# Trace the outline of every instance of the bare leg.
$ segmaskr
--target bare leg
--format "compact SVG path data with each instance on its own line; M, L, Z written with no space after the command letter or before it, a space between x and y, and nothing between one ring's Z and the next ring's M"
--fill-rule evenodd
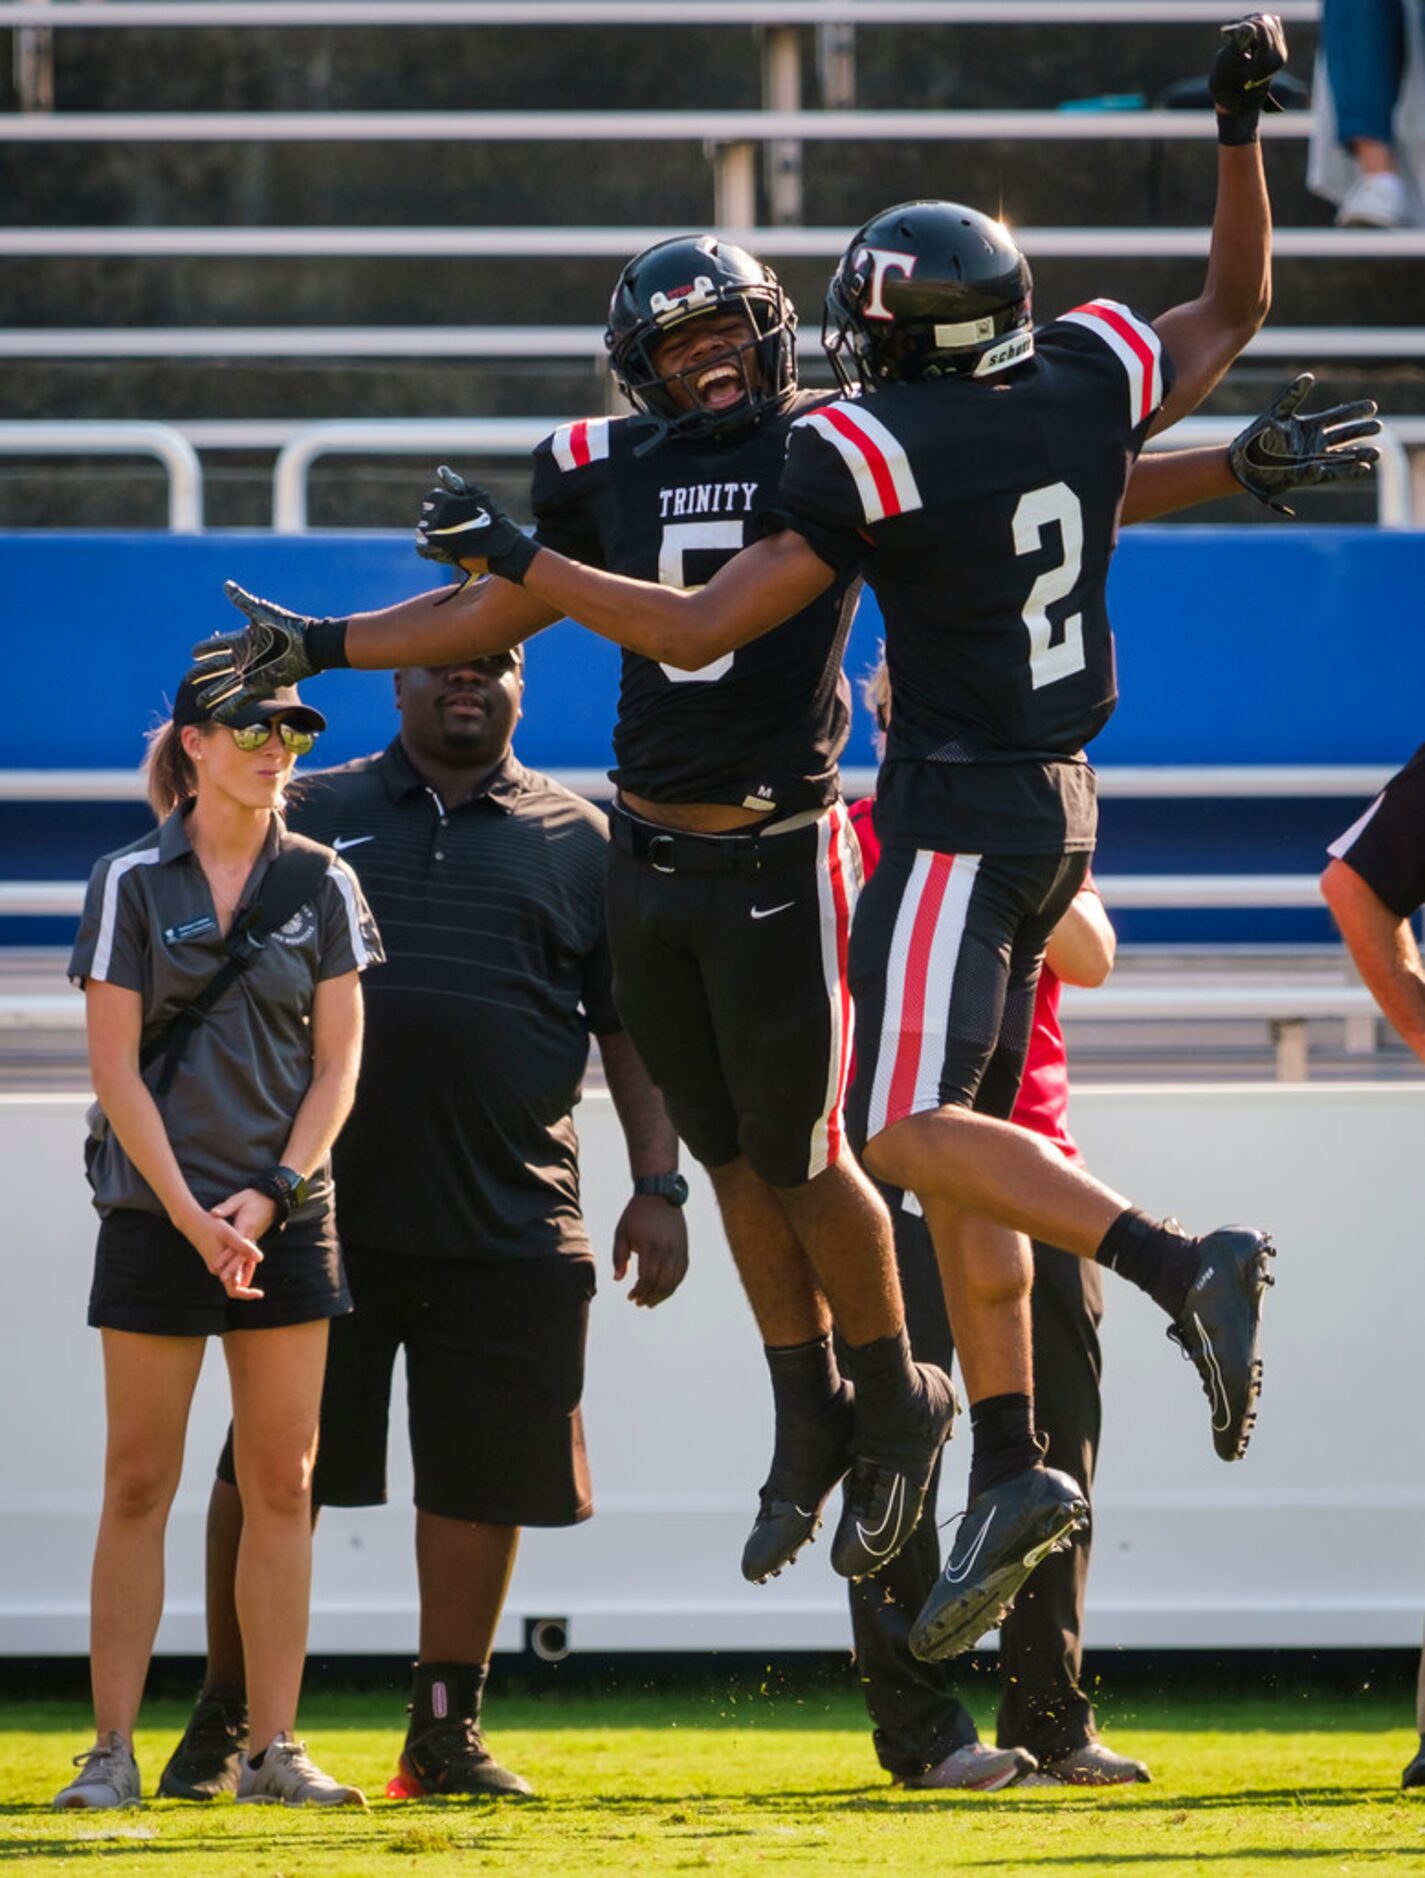
M481 1665L488 1660L516 1558L520 1528L466 1522L418 1511L416 1523L416 1553L420 1594L420 1629L419 1656L421 1661Z
M237 1610L242 1632L254 1751L263 1751L277 1734L294 1730L306 1649L311 1577L311 1493L328 1326L324 1320L275 1329L232 1333L224 1339L233 1395L235 1460L244 1517L235 1581Z
M164 1577L163 1545L168 1512L180 1477L188 1413L205 1349L205 1339L155 1336L103 1329L107 1427L104 1500L94 1558L91 1592L91 1674L97 1734L119 1733L130 1746L163 1603Z
M204 1689L219 1685L240 1690L246 1686L241 1628L238 1621L235 1588L238 1555L243 1527L242 1501L236 1486L220 1478L214 1479L208 1506L205 1547L205 1599L207 1654Z
M937 1199L925 1205L925 1218L933 1239L953 1333L969 1400L973 1403L992 1396L1032 1392L1032 1346L1030 1304L1033 1271L1031 1247L1022 1235Z
M850 1153L844 1153L839 1161L802 1187L777 1189L778 1197L830 1303L838 1329L849 1345L858 1346L896 1335L903 1327L904 1315L889 1213L871 1183Z
M776 1191L758 1176L743 1156L733 1161L708 1169L735 1264L765 1344L776 1347L791 1347L827 1335L830 1329L831 1314L812 1267Z
M1093 1258L1110 1226L1130 1206L1127 1200L1066 1159L1047 1141L1014 1124L960 1109L946 1108L903 1119L870 1142L865 1153L866 1165L880 1180L914 1191L927 1209L941 1200L1084 1258Z

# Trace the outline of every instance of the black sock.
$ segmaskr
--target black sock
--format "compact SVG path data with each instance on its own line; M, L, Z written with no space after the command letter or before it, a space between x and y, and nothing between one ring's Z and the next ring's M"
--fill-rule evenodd
M972 1453L968 1497L971 1501L981 1492L1040 1462L1041 1450L1035 1436L1031 1395L1011 1393L985 1398L971 1405Z
M1183 1309L1189 1289L1198 1272L1199 1259L1196 1241L1130 1207L1113 1221L1095 1255L1097 1261L1149 1294L1170 1317L1176 1318Z
M801 1417L814 1415L840 1396L843 1386L834 1354L831 1335L826 1335L791 1346L764 1346L778 1420L784 1413Z
M418 1662L414 1664L409 1734L418 1735L447 1721L469 1719L478 1725L488 1666L454 1662Z
M257 1754L249 1757L248 1766L254 1770L260 1770L264 1763L266 1751L265 1748Z
M855 1389L858 1427L904 1423L908 1403L922 1396L923 1387L912 1357L906 1328L902 1327L896 1334L858 1346L846 1345L845 1370Z

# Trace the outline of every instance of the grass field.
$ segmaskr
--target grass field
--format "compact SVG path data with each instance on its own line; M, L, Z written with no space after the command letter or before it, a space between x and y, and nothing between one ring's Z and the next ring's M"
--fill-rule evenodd
M1168 1878L1187 1873L1425 1871L1425 1797L1401 1794L1398 1772L1415 1748L1407 1702L1367 1691L1294 1689L1290 1694L1126 1698L1101 1719L1114 1742L1152 1764L1154 1784L1098 1793L1036 1792L956 1796L894 1791L874 1763L862 1710L850 1689L815 1687L769 1697L748 1684L610 1693L580 1691L501 1695L493 1705L491 1738L503 1758L529 1776L542 1797L528 1803L396 1802L336 1815L163 1802L120 1814L53 1815L47 1803L90 1735L87 1711L78 1701L6 1701L0 1725L0 1861L36 1878L90 1863L107 1878L368 1878L368 1874L504 1872L970 1872L1066 1874L1122 1868ZM304 1728L318 1762L379 1796L393 1767L403 1719L400 1696L313 1689L305 1703ZM146 1708L138 1758L150 1789L185 1717L184 1704L168 1699Z

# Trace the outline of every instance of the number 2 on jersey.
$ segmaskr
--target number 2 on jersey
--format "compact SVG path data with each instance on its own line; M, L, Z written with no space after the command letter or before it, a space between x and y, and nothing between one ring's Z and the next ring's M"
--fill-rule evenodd
M1059 526L1063 558L1058 564L1042 571L1035 580L1021 613L1030 641L1029 661L1032 686L1035 690L1084 670L1085 661L1082 614L1074 613L1063 621L1062 636L1056 644L1047 608L1071 595L1079 580L1082 560L1083 526L1081 502L1063 481L1028 492L1019 500L1012 523L1016 555L1035 554L1042 546L1045 527L1056 521Z
M690 583L685 576L685 557L689 551L726 550L728 559L744 546L744 523L739 520L675 522L664 527L659 551L658 574L660 584L682 589L704 583ZM685 670L663 663L661 668L671 682L715 682L732 669L737 654L730 652L695 670Z

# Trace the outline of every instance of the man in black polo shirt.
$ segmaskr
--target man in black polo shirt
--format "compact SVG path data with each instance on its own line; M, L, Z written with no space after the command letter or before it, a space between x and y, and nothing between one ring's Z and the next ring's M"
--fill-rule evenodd
M593 1259L580 1208L575 1107L593 1032L625 1134L635 1190L615 1233L614 1277L638 1261L631 1301L654 1306L675 1291L688 1265L676 1136L615 1012L602 906L607 833L603 815L556 783L521 766L509 747L522 696L522 656L516 652L397 675L400 734L385 752L310 781L292 818L296 826L346 855L386 932L388 963L368 981L365 1058L355 1109L334 1153L339 1225L355 1307L329 1354L314 1505L382 1504L392 1362L400 1346L406 1355L421 1611L411 1721L393 1793L528 1794L527 1782L494 1760L479 1734L481 1691L522 1525L573 1525L593 1511L579 1408ZM231 1597L241 1509L225 1455L209 1510L209 1661L203 1695L159 1788L172 1797L206 1798L227 1788L244 1727L242 1646Z
M1425 903L1425 748L1423 744L1357 821L1329 846L1330 860L1320 880L1323 893L1364 982L1401 1039L1425 1062L1425 971L1410 921ZM1417 1696L1417 1723L1421 1744L1401 1777L1405 1788L1425 1787L1425 1658L1422 1654Z

